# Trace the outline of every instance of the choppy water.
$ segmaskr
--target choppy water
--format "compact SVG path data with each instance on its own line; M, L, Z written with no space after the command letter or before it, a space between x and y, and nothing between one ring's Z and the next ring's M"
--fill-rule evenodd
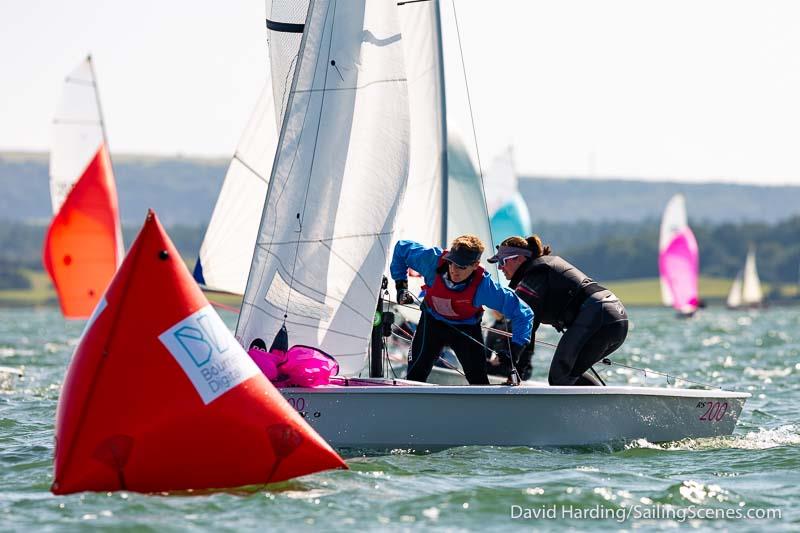
M711 308L692 320L675 320L669 311L658 309L631 309L632 331L616 359L631 365L644 366L752 393L733 437L654 445L645 441L587 448L552 449L465 447L429 454L402 454L347 458L351 470L322 473L253 492L221 492L202 495L145 495L121 492L57 497L48 492L52 477L53 422L62 376L84 324L64 322L55 310L0 310L0 366L24 366L26 378L0 391L0 530L71 530L79 528L177 530L313 530L556 530L568 526L584 529L670 529L684 522L696 528L720 527L756 531L798 530L800 523L800 308L776 308L763 311L735 312ZM642 384L642 374L616 371L607 378L613 384ZM535 379L544 378L551 354L546 347L537 348ZM779 513L782 518L736 518ZM649 374L646 384L657 385L661 380ZM539 337L552 341L557 337L550 333Z

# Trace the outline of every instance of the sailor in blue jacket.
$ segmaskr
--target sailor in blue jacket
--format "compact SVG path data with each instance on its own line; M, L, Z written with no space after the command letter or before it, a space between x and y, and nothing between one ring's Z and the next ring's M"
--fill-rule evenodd
M499 311L512 322L512 356L518 357L530 340L533 311L513 291L500 287L479 264L485 246L475 235L465 235L455 239L448 251L435 247L430 248L409 240L401 240L395 245L390 271L397 290L397 301L401 304L413 303L413 299L408 291L407 274L409 267L419 273L425 281L425 294L421 306L421 317L413 338L409 359L407 379L425 382L442 349L447 346L452 348L459 360L469 383L475 385L488 384L486 365L486 351L481 330L483 306Z

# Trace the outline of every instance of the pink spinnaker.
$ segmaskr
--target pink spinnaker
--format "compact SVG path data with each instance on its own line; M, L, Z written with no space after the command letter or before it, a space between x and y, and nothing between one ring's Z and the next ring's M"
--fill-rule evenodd
M674 309L684 313L694 312L697 308L698 303L699 253L697 243L693 233L687 225L673 239L669 244L659 255L659 268L661 277L669 289L672 296L672 305Z

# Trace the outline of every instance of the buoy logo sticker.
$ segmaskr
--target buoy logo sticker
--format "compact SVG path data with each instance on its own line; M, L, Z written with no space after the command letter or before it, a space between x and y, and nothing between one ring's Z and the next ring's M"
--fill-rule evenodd
M160 335L159 339L173 356L189 378L206 405L237 385L260 372L257 366L238 343L216 312L208 305L179 322Z

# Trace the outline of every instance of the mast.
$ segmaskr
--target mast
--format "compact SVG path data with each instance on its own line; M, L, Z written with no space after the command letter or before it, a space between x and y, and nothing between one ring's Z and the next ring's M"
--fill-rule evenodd
M90 52L87 56L87 60L90 70L92 78L92 85L98 112L99 122L106 154L108 158L111 173L114 174L114 166L105 126L105 122L99 92L99 88L91 54ZM122 225L121 220L118 220L118 226L116 231L118 244L117 253L117 265L119 266L124 256L124 244L122 232Z
M441 138L442 142L441 165L442 195L441 199L442 205L442 214L440 244L443 249L447 247L448 241L448 182L449 178L448 163L448 146L447 123L446 101L445 78L444 68L441 13L439 0L434 0L435 4L435 23L437 38L438 49L439 77L441 115L442 119L441 124Z
M94 90L95 99L97 106L99 118L99 122L103 138L103 142L107 149L109 160L111 160L110 148L108 142L103 112L99 95L99 90L97 82L97 79L94 68L91 54L87 54L87 60L92 76L92 83ZM113 169L113 160L112 162L112 171Z

